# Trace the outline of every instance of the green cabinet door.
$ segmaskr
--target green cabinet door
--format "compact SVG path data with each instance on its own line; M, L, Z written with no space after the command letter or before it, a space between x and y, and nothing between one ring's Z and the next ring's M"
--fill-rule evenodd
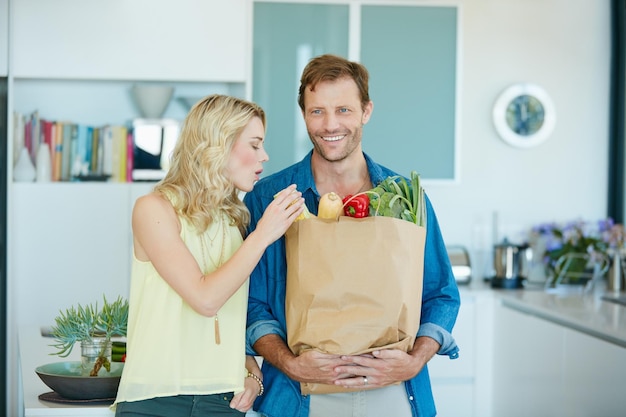
M370 73L370 95L374 103L374 114L364 130L363 149L377 161L407 176L415 169L424 179L451 180L456 179L456 125L457 7L364 5L353 2L341 5L270 2L254 2L253 77L252 96L268 113L267 148L270 158L264 174L273 173L299 160L310 150L311 146L297 102L297 92L302 69L312 57L325 53L332 53L358 60L366 65Z
M457 7L363 6L361 12L361 61L370 71L370 98L375 103L371 120L364 128L363 149L380 163L406 176L414 169L425 179L450 180L455 178L455 132Z
M254 2L253 60L253 100L263 107L267 114L267 130L265 147L271 159L265 165L264 175L269 175L301 159L312 148L297 101L297 96L302 70L311 58L326 53L348 56L348 37L349 9L347 5L299 4L262 2Z

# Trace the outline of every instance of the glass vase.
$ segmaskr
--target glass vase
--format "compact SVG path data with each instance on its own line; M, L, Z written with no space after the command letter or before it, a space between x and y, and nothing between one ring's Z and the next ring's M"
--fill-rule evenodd
M97 376L109 372L112 353L112 343L110 339L102 338L96 338L89 340L81 341L81 358L82 374L85 376Z
M546 289L551 292L562 292L566 293L573 292L591 292L596 285L605 275L609 267L609 260L605 255L598 253L591 254L587 253L572 253L563 254L557 261L549 279L546 284Z

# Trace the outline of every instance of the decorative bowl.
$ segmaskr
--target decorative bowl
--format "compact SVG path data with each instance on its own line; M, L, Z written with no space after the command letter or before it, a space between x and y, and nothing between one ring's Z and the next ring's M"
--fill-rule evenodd
M146 118L157 119L161 117L165 111L171 99L174 92L174 87L155 84L134 84L131 89L131 93L142 116Z
M72 361L68 362L61 362L51 363L37 367L35 371L44 383L61 397L72 400L84 400L107 399L116 397L124 364L117 362L111 362L111 371L107 373L106 369L102 368L98 376L92 377L83 375L81 361Z

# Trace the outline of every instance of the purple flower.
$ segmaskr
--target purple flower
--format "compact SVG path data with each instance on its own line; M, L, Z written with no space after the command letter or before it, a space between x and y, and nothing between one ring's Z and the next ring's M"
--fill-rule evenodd
M595 222L586 222L581 220L571 221L560 225L556 223L542 223L532 228L532 233L541 239L545 247L544 262L548 265L552 265L562 256L569 253L606 254L607 248L624 247L625 234L623 225L616 225L611 217Z

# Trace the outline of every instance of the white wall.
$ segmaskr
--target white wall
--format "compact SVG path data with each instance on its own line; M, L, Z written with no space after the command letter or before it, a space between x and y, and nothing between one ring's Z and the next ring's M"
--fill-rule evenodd
M8 73L8 7L8 0L0 0L0 76L6 76Z
M427 185L426 190L434 205L447 243L458 243L470 246L476 271L482 275L486 267L493 242L492 215L497 211L500 226L498 240L506 235L514 240L535 224L547 221L565 221L581 218L594 221L607 215L609 71L610 55L610 3L593 0L464 0L458 2L461 6L461 75L460 138L461 145L460 182L456 185ZM548 140L535 148L521 149L511 147L499 138L492 123L491 112L497 96L507 87L515 82L531 82L541 85L553 99L557 114L555 130Z

